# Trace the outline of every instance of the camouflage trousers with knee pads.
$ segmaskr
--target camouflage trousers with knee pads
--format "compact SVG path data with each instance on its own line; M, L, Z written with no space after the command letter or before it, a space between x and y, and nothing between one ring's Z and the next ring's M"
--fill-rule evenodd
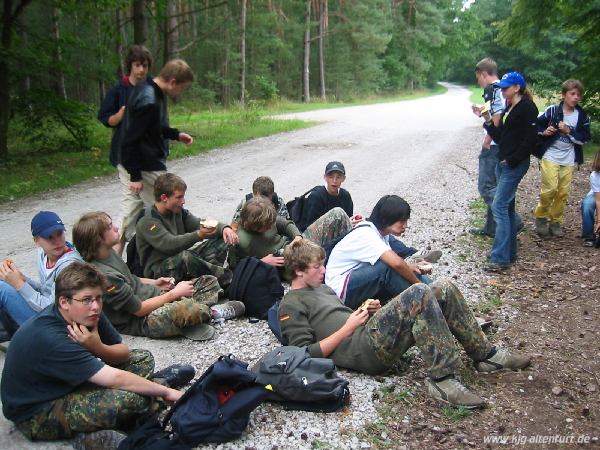
M413 285L391 300L373 315L367 324L375 350L380 360L391 366L414 344L418 347L432 378L440 378L444 376L457 373L459 361L459 354L454 337L460 343L470 357L475 361L482 361L493 348L482 331L459 289L448 279L439 279L429 285L419 284Z
M350 219L342 208L336 207L327 212L306 228L306 229L302 234L303 237L323 247L327 242L344 235L353 229Z
M205 275L199 277L194 284L194 292L192 298L183 298L180 300L166 304L152 312L147 317L144 326L145 336L152 338L163 338L181 335L181 329L200 323L206 323L210 322L212 317L210 307L218 302L218 298L221 291L219 284L215 276L209 275Z
M183 280L190 280L203 275L212 275L216 277L220 285L224 288L230 284L232 276L231 270L223 267L227 254L228 248L226 243L220 238L208 238L198 243L191 248L183 251L174 256L164 259L156 270L155 277L170 277L174 278L176 283Z
M47 403L42 411L28 420L15 425L27 437L32 440L52 440L68 438L80 432L90 432L106 429L124 429L133 425L138 417L158 409L158 404L153 398L122 390L104 388L90 383L86 383L63 397ZM118 368L134 373L148 379L154 370L154 359L151 353L145 350L131 350L129 361Z

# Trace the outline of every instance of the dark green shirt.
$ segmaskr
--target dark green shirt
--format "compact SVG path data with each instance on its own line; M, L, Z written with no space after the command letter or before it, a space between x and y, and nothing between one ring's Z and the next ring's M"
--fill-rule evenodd
M121 333L140 336L144 335L143 327L146 317L138 317L134 314L139 311L143 301L160 295L161 291L155 286L143 283L140 278L132 274L126 264L112 249L109 258L91 261L106 277L108 281L108 286L104 298L104 305L103 310L112 324Z
M136 241L137 249L143 268L145 277L154 278L158 276L157 271L159 265L164 259L174 256L183 251L188 249L200 240L198 233L201 219L196 217L185 209L180 213L175 214L168 211L163 215L159 213L155 206L152 206L152 210L147 212L136 224ZM221 238L225 224L218 222L216 236Z
M343 305L333 290L323 283L318 289L306 288L291 290L284 296L279 309L279 321L282 335L288 339L289 345L298 346L307 346L311 357L324 357L321 350L320 341L330 336L344 325L353 311L349 308ZM343 340L329 357L334 361L337 366L369 374L378 374L389 368L377 358L370 334L370 328L374 323L371 318L365 326L358 327L352 335Z
M270 254L275 254L278 250L282 249L292 240L297 236L301 234L293 221L278 216L272 227L267 231L262 233L249 231L240 226L237 232L239 240L238 244L230 250L230 263L233 268L241 258L252 256L260 259Z

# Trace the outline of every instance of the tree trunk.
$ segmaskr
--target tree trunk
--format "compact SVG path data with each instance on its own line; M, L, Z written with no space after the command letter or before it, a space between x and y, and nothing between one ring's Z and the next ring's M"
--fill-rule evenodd
M303 76L303 102L307 103L310 102L309 69L310 61L310 30L311 8L311 0L306 0L305 19L304 42L304 53Z
M7 144L8 138L10 103L10 63L5 55L0 60L0 163L6 162L8 158L8 149ZM21 0L13 11L14 0L3 0L3 8L1 18L1 41L2 53L9 56L12 43L12 34L14 25L26 7L33 0Z
M53 70L54 84L56 94L64 99L67 98L64 73L61 68L62 64L62 51L60 41L59 16L59 12L55 2L53 2L52 9L51 34L54 40L54 53L55 69Z
M318 40L319 48L319 70L320 92L320 96L322 101L326 100L325 70L324 42L327 25L327 0L319 0L319 36Z
M225 52L222 67L221 85L222 87L222 100L225 106L230 103L231 89L229 81L229 71L230 49L230 39L229 28L228 26L230 22L230 9L228 5L225 5L224 16L224 24L223 35Z
M116 70L116 76L119 80L124 73L125 73L126 69L124 61L125 49L126 35L125 37L124 19L122 16L121 10L118 7L115 11L115 23L117 31L115 41L115 48L117 59L119 63Z
M147 24L145 14L145 0L133 0L133 15L134 37L134 43L140 45L145 45L147 40Z
M240 23L240 103L243 108L245 103L246 81L246 24L247 0L241 0Z
M164 61L165 63L170 60L178 57L179 32L178 27L179 27L177 2L174 0L167 0L167 16L165 20L166 25L165 28L165 56Z

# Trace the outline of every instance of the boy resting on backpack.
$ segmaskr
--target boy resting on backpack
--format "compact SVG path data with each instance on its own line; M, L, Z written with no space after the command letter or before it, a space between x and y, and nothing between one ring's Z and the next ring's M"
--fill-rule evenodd
M293 221L285 219L277 214L271 201L260 197L255 197L246 202L242 208L240 215L240 225L237 232L239 241L237 245L230 249L229 258L230 263L233 268L241 258L250 256L258 258L272 266L282 268L284 264L283 249L290 243L305 238L321 245L347 233L352 229L352 225L346 213L340 208L335 208L329 211L312 224L302 234L298 229Z
M145 350L129 350L119 334L102 313L103 303L103 291L106 287L106 281L99 271L92 266L82 262L73 262L57 276L55 288L55 302L26 323L16 332L8 349L0 384L3 413L28 438L34 440L66 439L77 433L121 429L131 426L140 416L155 411L158 406L152 397L160 397L171 402L178 400L183 394L171 387L182 386L193 377L193 370L185 376L166 377L163 382L170 383L171 388L149 380L155 367L152 354Z
M409 348L416 344L429 370L429 377L426 382L430 395L438 401L473 408L484 405L484 400L466 389L456 378L459 367L459 352L454 341L455 337L474 362L478 371L491 372L503 369L517 370L530 365L529 357L513 354L491 344L481 330L461 293L455 285L447 279L437 280L428 286L422 283L414 284L382 307L378 299L371 299L355 311L345 306L333 290L323 283L325 271L323 264L325 250L308 240L300 240L289 245L285 251L286 268L292 277L291 289L284 297L279 308L279 322L282 334L292 346L307 346L311 356L332 358L337 366L369 374L378 374L391 368Z
M285 219L290 219L286 204L283 198L274 192L274 184L271 178L267 176L260 176L255 179L252 186L252 193L247 194L243 200L238 205L232 219L231 226L234 231L238 231L241 210L245 203L252 198L260 196L271 201L277 212L277 214Z
M112 248L119 238L119 232L109 215L103 212L92 212L82 216L75 225L73 231L74 242L85 260L100 270L107 279L109 285L106 291L104 302L104 311L113 325L122 333L155 338L163 338L180 335L194 337L197 330L203 328L207 334L211 331L209 326L199 327L193 326L209 323L214 316L219 316L225 305L216 305L221 290L215 277L210 275L203 275L195 281L181 281L174 286L173 280L165 277L156 279L140 278L132 274L126 264ZM243 304L238 301L237 309L243 313Z
M573 173L575 166L583 163L583 145L591 139L590 122L587 114L579 105L583 92L583 85L579 80L569 79L562 84L562 100L559 104L548 107L537 119L538 133L545 137L540 154L541 183L539 201L534 213L535 217L535 229L539 235L545 237L551 235L558 237L564 236L562 225L564 218L564 210L571 188Z

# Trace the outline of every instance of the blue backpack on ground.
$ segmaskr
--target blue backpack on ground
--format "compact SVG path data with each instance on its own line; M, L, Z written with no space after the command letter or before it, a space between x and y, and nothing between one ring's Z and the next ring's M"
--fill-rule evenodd
M288 340L282 336L280 327L279 318L279 311L280 301L276 301L268 310L268 315L267 319L269 327L279 342L284 345L288 345Z
M268 397L269 391L262 386L255 383L256 374L248 369L248 364L237 359L232 355L220 357L184 394L173 406L167 414L163 422L164 427L170 422L175 439L182 443L191 447L195 447L202 443L211 442L218 443L230 441L239 437L247 427L251 412Z

